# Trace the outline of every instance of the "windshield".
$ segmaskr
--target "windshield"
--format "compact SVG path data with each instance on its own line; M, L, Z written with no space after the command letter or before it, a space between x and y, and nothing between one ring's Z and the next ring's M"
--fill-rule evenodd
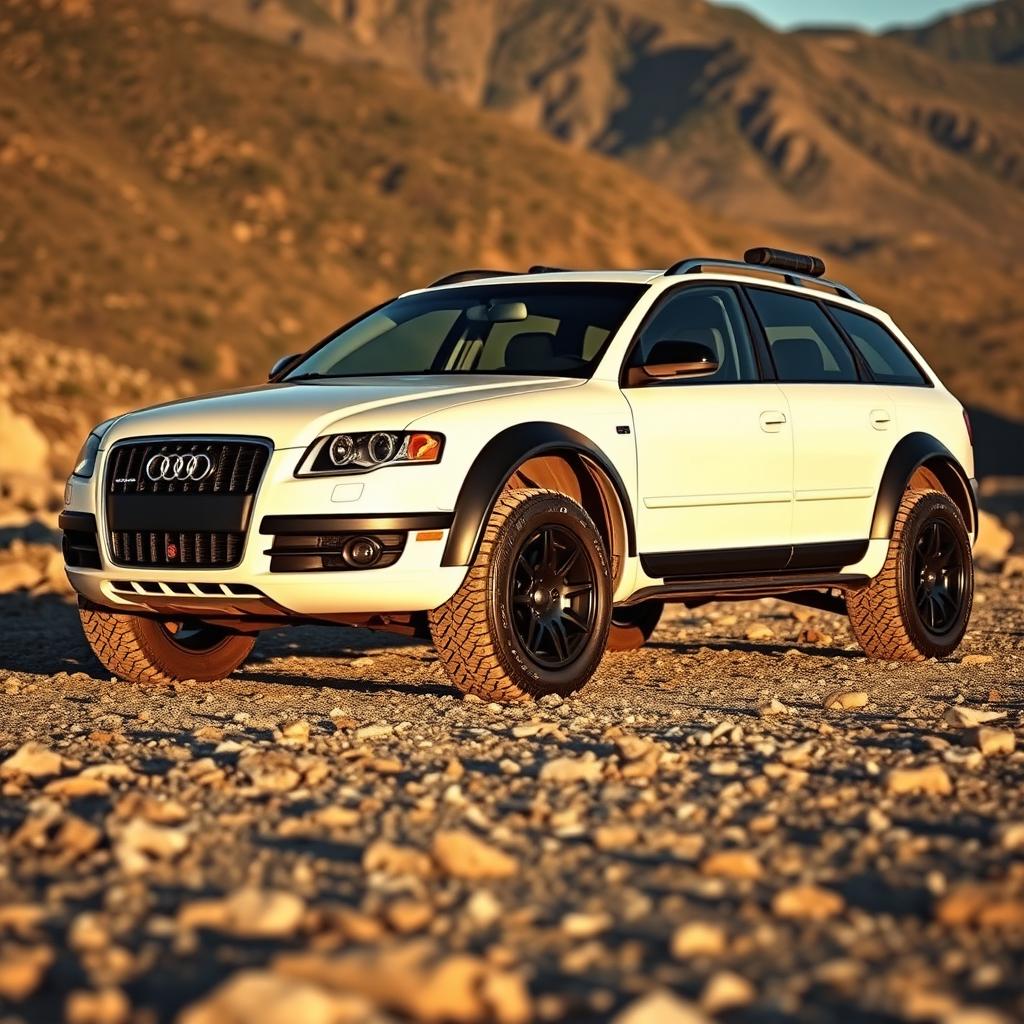
M566 284L495 285L438 289L396 299L338 332L294 368L285 380L388 375L458 374L463 373L572 377L590 377L607 343L643 291L644 285L572 283Z

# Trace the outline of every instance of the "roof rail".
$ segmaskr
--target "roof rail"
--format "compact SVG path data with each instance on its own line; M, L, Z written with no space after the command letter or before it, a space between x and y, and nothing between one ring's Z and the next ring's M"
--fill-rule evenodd
M506 270L470 269L466 269L448 274L434 281L425 287L431 288L495 277L514 276L519 272Z
M826 268L820 258L771 249L762 248L747 250L745 261L714 257L695 257L682 260L669 267L665 272L665 276L673 276L698 273L707 267L717 267L737 270L773 273L782 277L789 285L817 284L833 289L839 296L859 302L865 301L846 284L821 276ZM796 271L796 266L805 266L808 272Z
M529 267L527 273L532 274L561 273L572 272L565 268L543 265L533 265Z

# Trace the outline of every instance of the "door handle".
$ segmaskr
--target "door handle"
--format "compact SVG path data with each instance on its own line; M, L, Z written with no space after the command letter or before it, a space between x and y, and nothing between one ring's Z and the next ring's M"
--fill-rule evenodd
M882 409L875 409L870 412L870 421L872 426L877 430L887 430L891 422L891 417L889 411Z
M782 427L787 421L786 415L782 411L770 410L761 413L759 419L760 427L764 432L775 433L780 431Z

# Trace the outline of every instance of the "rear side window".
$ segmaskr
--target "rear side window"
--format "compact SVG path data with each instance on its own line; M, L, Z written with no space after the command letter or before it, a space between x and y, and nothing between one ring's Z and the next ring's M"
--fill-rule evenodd
M843 307L829 306L833 315L847 333L871 370L873 377L880 383L900 385L922 385L928 382L895 337L879 322Z
M816 302L780 292L752 288L747 291L765 331L779 380L789 382L816 382L836 383L857 382L858 376L854 359L848 347L825 313Z

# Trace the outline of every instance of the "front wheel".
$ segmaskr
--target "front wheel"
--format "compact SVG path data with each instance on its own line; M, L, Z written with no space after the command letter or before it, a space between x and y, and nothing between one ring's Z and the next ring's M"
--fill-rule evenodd
M235 634L223 629L196 622L162 620L104 610L83 605L80 614L84 634L96 657L107 670L118 677L138 683L168 684L183 680L210 681L225 678L244 663L255 643L255 637Z
M946 494L930 490L908 490L901 501L884 568L866 587L850 592L845 599L852 629L864 652L875 659L912 661L947 656L955 650L966 632L973 602L974 576L970 538L959 509Z
M596 669L604 651L611 610L611 578L603 541L586 511L570 498L544 489L516 489L505 492L496 503L486 527L480 550L459 591L445 604L429 614L430 630L441 662L454 686L487 700L517 701L552 693L565 695L583 686Z

